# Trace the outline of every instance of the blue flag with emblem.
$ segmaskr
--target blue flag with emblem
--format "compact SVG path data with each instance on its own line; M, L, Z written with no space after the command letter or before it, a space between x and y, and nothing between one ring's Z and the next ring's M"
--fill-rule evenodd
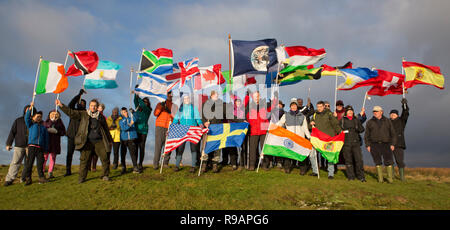
M265 74L268 72L269 68L277 64L278 60L276 51L277 43L276 39L264 39L266 40L251 41L235 40L231 40L231 44L232 72L232 76L236 76L244 74Z
M227 147L240 147L245 139L246 134L248 130L249 123L245 122L241 123L234 123L212 124L210 125L205 147L204 149L204 153L207 154L216 150L221 149Z

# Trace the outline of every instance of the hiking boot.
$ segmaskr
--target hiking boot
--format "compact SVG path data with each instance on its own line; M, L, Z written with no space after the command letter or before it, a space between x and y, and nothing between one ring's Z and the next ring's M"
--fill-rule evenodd
M25 183L24 185L27 186L32 184L32 180L29 176L29 178L26 178Z
M116 164L113 164L112 169L114 170L118 168L118 164L114 163Z
M180 167L175 166L177 167L174 168L174 172L176 172L180 171Z
M329 179L331 180L335 178L332 176L328 176L328 180Z
M366 180L367 179L363 178L359 180L362 182L366 182Z
M5 181L4 186L6 187L13 184L13 182L11 181Z
M121 172L121 176L122 175L126 174L126 168L122 168Z
M376 168L377 172L378 180L379 183L383 183L384 178L383 177L382 167L381 165L377 165Z
M84 178L80 178L78 181L79 184L81 184L85 182L86 180Z
M104 181L110 181L110 178L107 176L103 176L102 179Z
M140 165L138 165L138 169L141 173L143 171L143 167L140 163Z
M305 174L306 176L306 172L302 171L300 171L300 175L304 176Z
M189 171L191 173L195 173L196 169L195 167L191 167Z
M64 175L64 177L66 177L72 175L70 171L67 171Z
M134 167L133 169L133 173L136 174L140 173L140 172L138 168L139 167Z
M51 171L48 175L48 179L51 179L56 178L54 177L52 172Z
M39 180L39 184L43 184L48 182L48 180L44 177L40 177Z
M206 172L206 164L202 164L201 167L201 172L204 173Z
M392 171L393 166L391 165L390 165L385 168L387 168L387 172L388 176L387 177L388 183L393 183L393 169Z
M95 172L96 172L96 168L94 168L90 171Z
M235 165L233 165L232 168L233 171L237 170L239 168Z
M319 175L315 173L311 173L311 174L308 175L310 176L317 177Z
M405 181L404 174L404 168L399 168L399 172L400 178L401 181Z
M219 169L218 164L213 164L213 173L218 173L219 171Z

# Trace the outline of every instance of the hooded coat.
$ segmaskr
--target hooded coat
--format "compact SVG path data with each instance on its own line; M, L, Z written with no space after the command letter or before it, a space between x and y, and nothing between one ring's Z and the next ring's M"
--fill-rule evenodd
M50 128L54 128L58 131L57 132L56 134L49 132L49 147L48 152L51 153L60 154L61 152L61 137L66 135L65 127L61 119L59 117L56 121L52 121L50 118L50 113L54 111L54 110L49 113L47 120L44 122L44 126L48 129L47 130Z

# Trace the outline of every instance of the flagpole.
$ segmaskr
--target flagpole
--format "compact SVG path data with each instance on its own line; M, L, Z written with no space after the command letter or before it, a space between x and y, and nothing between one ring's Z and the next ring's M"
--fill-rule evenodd
M167 138L170 130L170 126L172 122L170 120L169 124L168 129L166 133L166 138L164 144L164 152L161 157L160 162L160 174L162 174L163 164L163 160L165 156L165 149L167 141Z
M334 110L336 110L337 94L337 89L338 73L338 68L336 68L335 81L335 90L334 105Z
M267 139L268 134L267 132L264 140L263 147L261 150L260 156L259 157L259 161L257 169L257 174L259 171L259 169L261 161L264 157L263 151L265 146L266 139ZM270 129L270 126L271 122L269 122L269 128L267 129Z
M132 82L133 72L134 70L132 66L130 69L130 82L129 91L130 95L129 100L129 108L132 108L132 92L131 94L132 86Z
M66 56L64 64L64 72L65 70L68 59L69 53L69 50L66 54ZM56 104L55 109L56 113L58 111L58 107ZM59 100L60 93L58 93L56 99Z
M40 57L36 73L34 86L33 91L32 102L34 103L35 98L36 94L36 91L35 93L38 78L40 66L42 60L42 56L40 56Z
M368 91L366 91L363 102L362 108L365 108L366 100L368 96Z
M142 50L141 57L139 63L138 70L136 70L136 73L138 73L141 71L140 67L141 69L142 59L142 54L144 53L145 49L144 47ZM136 77L136 83L137 85L139 75L137 74Z
M201 155L200 158L200 165L199 169L198 176L200 176L203 162L202 156L205 155L204 150L206 144L206 140L207 134L203 134L202 141Z
M404 100L405 98L405 91L404 80L402 83L402 93L403 95L402 96ZM403 62L405 62L405 58L403 56L402 59L402 75L406 74L404 73Z

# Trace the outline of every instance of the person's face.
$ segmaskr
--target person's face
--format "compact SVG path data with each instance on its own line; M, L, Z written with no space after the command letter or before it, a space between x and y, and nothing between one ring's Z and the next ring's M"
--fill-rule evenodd
M148 108L150 105L149 99L145 98L144 97L143 101L146 105Z
M347 116L353 117L354 115L354 111L352 110L348 110L347 112Z
M394 120L398 118L398 115L395 113L391 113L390 116L391 119Z
M42 121L42 115L40 114L35 114L32 119L35 123L38 123Z
M189 104L190 102L190 98L188 97L184 97L183 100L184 105L185 104Z
M128 117L128 111L126 110L121 110L121 115L125 117Z
M118 115L118 111L119 110L116 109L112 110L112 114L113 116L117 116Z
M216 93L211 95L211 99L215 101L216 100L218 99L218 94Z
M260 96L259 92L255 92L252 96L253 100L257 103L259 103L260 97Z
M291 112L292 111L297 111L298 107L297 105L293 103L293 104L290 105Z
M373 111L374 117L377 117L375 118L380 119L382 117L383 111Z
M51 120L57 120L58 118L58 113L54 111L55 112L51 112L49 116Z
M93 113L97 112L98 108L98 104L94 101L93 101L91 102L90 102L89 106L89 110Z
M325 108L326 107L322 104L317 104L317 108L318 112L323 112Z
M326 104L325 103L324 110L325 108L330 109L330 104Z
M278 108L281 109L283 109L283 105L282 104L278 104Z
M99 106L98 109L99 112L103 112L103 109L105 109L101 106Z
M297 99L297 102L299 106L302 106L303 104L303 100L301 99Z
M337 105L336 107L338 111L339 109L339 111L343 109L343 106L342 105Z
M236 100L236 102L235 102L237 107L239 107L241 105L241 101L240 100Z
M168 93L167 95L167 99L170 100L172 100L172 93Z

